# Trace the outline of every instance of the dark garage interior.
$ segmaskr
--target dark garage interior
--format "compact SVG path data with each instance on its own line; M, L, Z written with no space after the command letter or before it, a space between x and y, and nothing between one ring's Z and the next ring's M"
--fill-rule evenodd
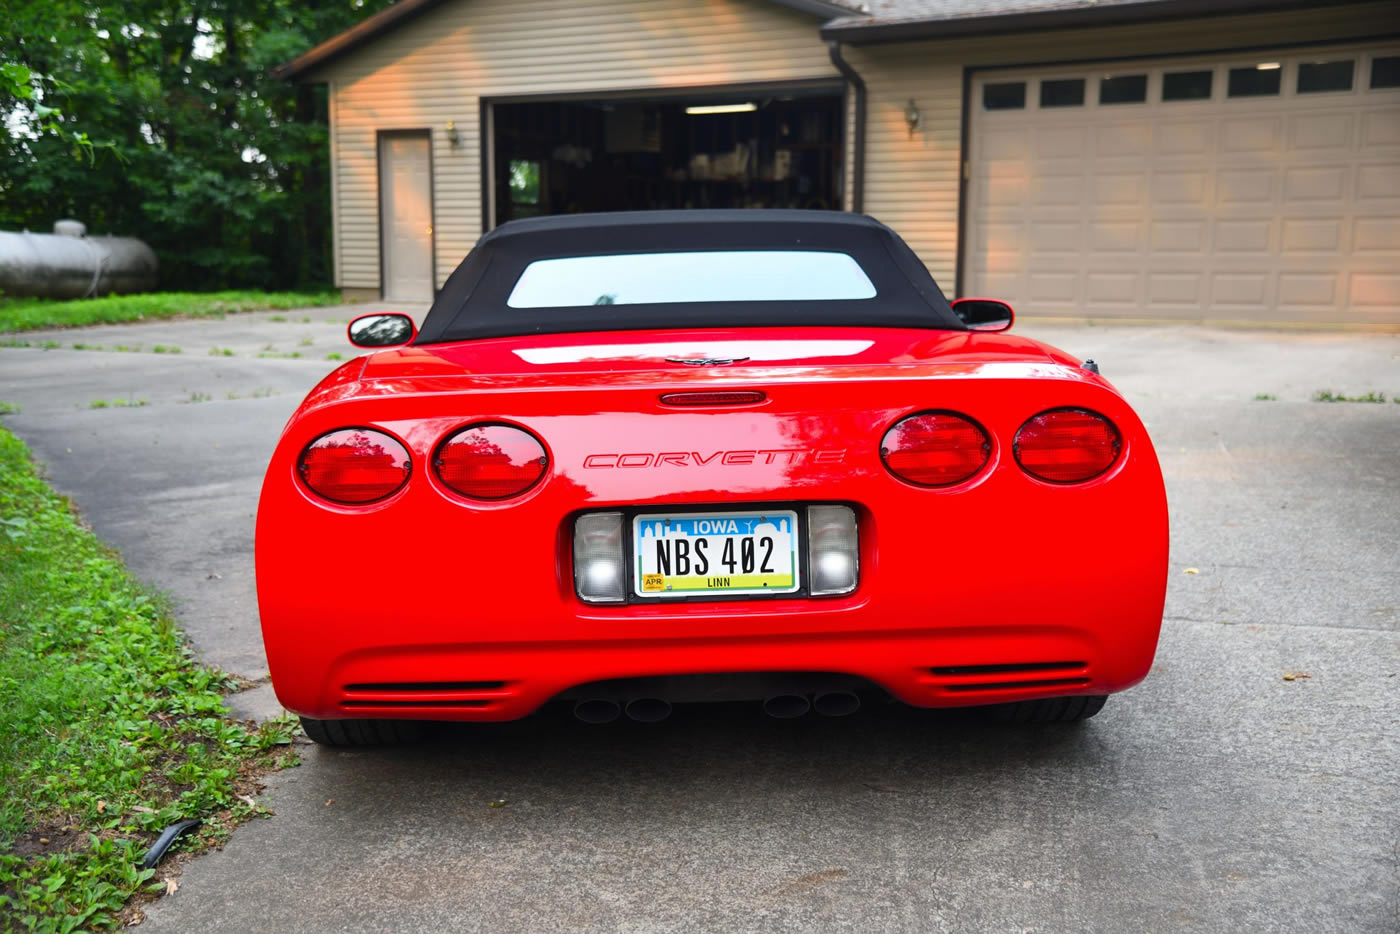
M840 86L675 97L494 103L494 224L527 216L600 211L687 208L778 208L837 209L842 208L842 116L844 99Z

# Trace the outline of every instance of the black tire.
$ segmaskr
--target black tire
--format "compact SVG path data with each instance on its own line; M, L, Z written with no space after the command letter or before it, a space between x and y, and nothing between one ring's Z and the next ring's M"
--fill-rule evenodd
M308 738L320 745L331 747L376 746L408 744L418 742L424 736L424 726L421 722L405 720L352 719L324 720L300 717L301 725Z
M1014 724L1066 723L1087 720L1101 711L1108 697L1101 695L1091 695L1030 700L992 706L987 709L988 715L996 722Z

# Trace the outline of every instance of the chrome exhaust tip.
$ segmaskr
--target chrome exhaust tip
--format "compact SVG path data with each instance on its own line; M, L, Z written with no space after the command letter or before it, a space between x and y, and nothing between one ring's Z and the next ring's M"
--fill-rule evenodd
M770 717L777 719L796 719L808 713L812 705L806 696L795 694L782 694L767 698L762 705L763 712Z
M622 713L622 707L615 701L599 698L580 700L574 705L573 712L575 717L582 722L593 724L605 724L616 720Z
M861 706L860 698L855 693L843 691L818 694L814 700L812 705L818 714L828 717L844 717L855 713Z

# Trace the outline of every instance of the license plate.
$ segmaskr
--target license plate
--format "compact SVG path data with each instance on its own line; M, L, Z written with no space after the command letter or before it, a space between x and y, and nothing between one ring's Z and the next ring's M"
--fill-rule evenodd
M634 516L632 532L635 595L654 598L720 595L784 594L796 592L800 588L798 557L797 514L790 510L649 514Z

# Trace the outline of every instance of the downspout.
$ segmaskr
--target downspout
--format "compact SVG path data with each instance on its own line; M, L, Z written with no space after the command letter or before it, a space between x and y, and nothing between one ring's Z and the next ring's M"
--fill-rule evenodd
M864 173L866 120L866 85L862 78L842 56L840 42L836 40L830 40L828 44L830 60L843 77L854 89L855 96L853 174L852 191L852 209L854 213L863 213L864 189Z

